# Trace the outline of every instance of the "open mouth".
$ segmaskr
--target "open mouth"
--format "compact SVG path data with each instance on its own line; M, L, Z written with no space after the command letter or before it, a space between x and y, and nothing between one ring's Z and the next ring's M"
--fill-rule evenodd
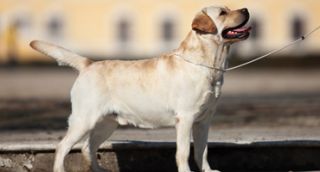
M248 38L250 34L251 26L247 27L243 26L248 22L246 21L236 27L230 28L225 29L222 33L223 38L228 39L244 39Z

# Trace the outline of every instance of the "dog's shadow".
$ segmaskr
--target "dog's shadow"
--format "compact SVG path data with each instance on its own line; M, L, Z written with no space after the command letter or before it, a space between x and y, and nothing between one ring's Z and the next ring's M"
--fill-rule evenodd
M246 145L227 143L209 143L208 161L213 169L217 169L223 172L258 172L283 172L291 170L301 171L320 168L320 160L318 156L320 153L320 149L315 147L315 145L320 145L320 141L289 141L259 142ZM112 151L114 151L114 157L119 172L132 172L136 171L143 172L177 172L177 167L175 162L176 142L153 142L133 141L129 143L117 144L112 145ZM193 156L193 147L191 145L189 162L191 170L197 172L201 171L196 166ZM106 153L111 150L104 150L102 151ZM104 163L109 160L103 159ZM301 153L303 153L303 158L301 157Z

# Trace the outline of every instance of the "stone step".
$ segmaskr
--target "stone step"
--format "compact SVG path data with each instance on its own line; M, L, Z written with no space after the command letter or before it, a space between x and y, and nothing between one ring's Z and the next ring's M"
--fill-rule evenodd
M290 171L303 171L320 170L320 141L312 140L291 140L287 141L284 140L280 141L264 141L243 143L225 142L209 142L209 159L211 166L224 172L259 171L269 171L273 172ZM174 142L148 141L113 141L104 143L101 147L97 156L103 167L113 172L131 172L135 171L142 172L167 172L176 171L175 158L175 151L176 147ZM14 142L0 143L0 172L26 172L30 171L37 172L51 172L54 159L54 151L57 141L43 141L29 142ZM66 171L83 172L89 171L87 166L80 152L81 144L77 144L67 157L65 163ZM191 168L195 171L200 171L196 168L192 155L190 159Z

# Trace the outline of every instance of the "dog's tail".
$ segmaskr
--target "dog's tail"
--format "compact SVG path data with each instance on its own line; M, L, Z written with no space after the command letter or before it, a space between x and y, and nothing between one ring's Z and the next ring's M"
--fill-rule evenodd
M57 61L59 65L63 65L70 66L80 71L88 66L93 62L87 58L83 57L72 52L64 48L48 43L41 41L32 41L30 44L31 47L36 50L44 54L57 60Z

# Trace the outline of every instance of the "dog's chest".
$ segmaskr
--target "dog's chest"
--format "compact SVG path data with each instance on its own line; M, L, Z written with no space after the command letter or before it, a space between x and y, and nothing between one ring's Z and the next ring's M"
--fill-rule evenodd
M215 109L216 105L221 93L221 88L223 84L223 75L221 74L222 75L217 75L213 77L208 80L207 84L204 85L202 90L198 93L201 97L195 104L199 106L195 107L194 108L198 109L197 113L196 117L197 115L198 120L202 118L206 114L203 112L209 112L209 111L213 113L214 109Z
M205 109L209 108L212 103L212 102L216 101L219 97L215 95L215 89L217 85L216 84L212 84L211 86L210 84L210 89L208 89L204 91L201 94L200 92L202 98L200 99L198 104L201 106L199 106L201 110L202 112Z

